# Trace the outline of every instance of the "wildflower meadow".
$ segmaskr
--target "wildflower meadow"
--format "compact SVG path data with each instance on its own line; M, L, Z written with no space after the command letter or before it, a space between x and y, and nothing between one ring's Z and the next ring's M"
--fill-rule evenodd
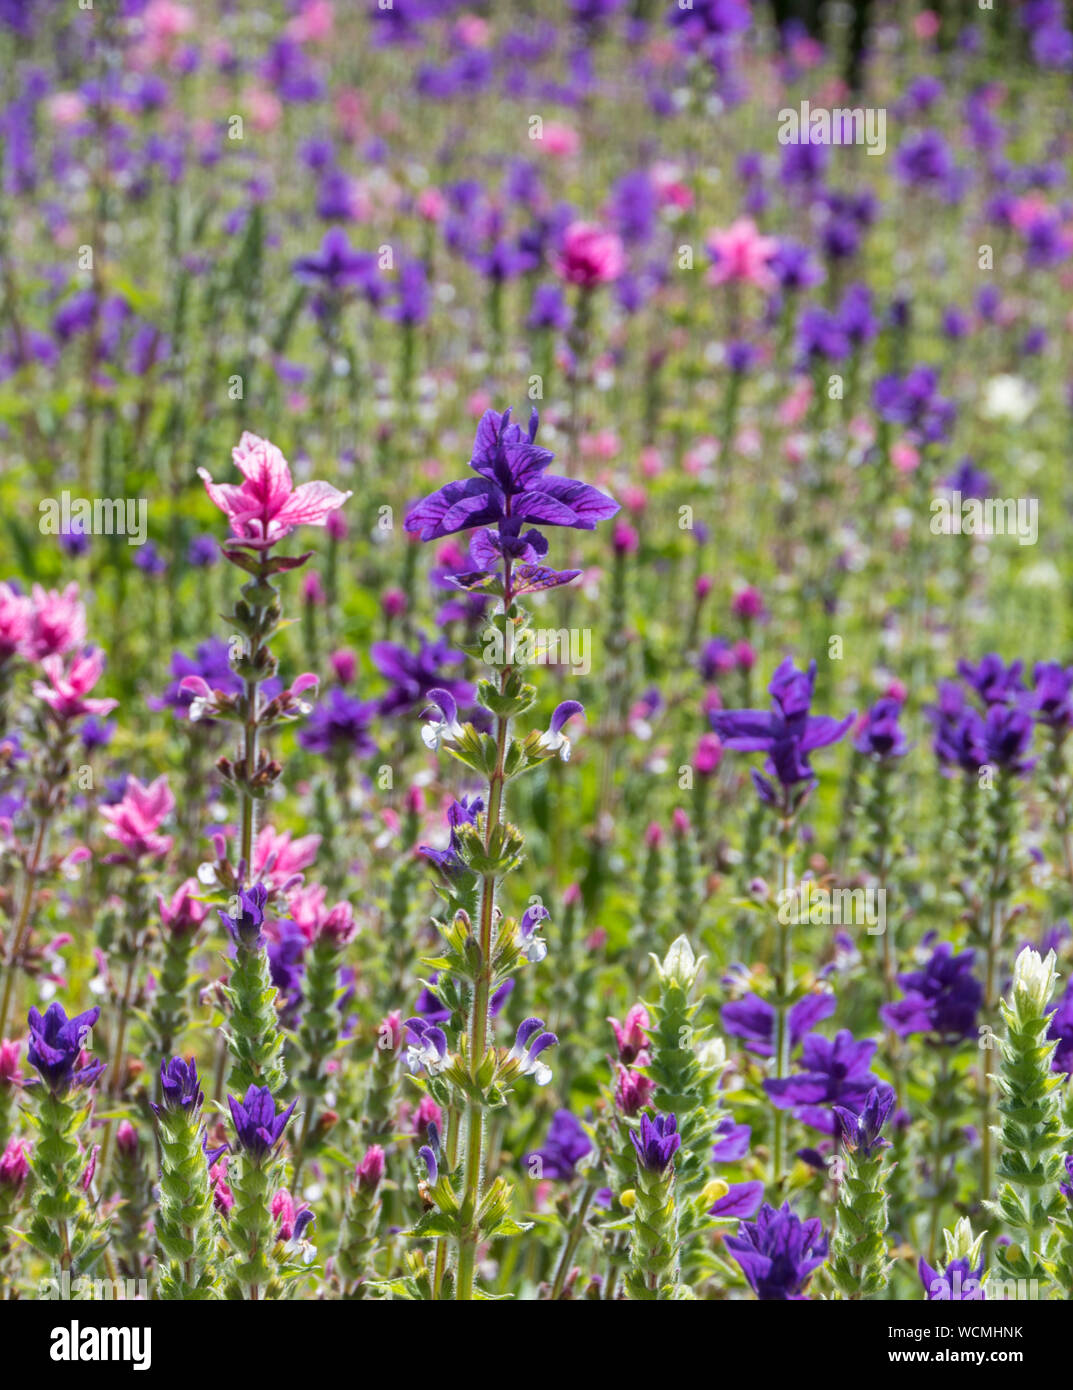
M875 1327L917 1329L1073 1300L1073 474L1073 16L1061 0L783 4L722 0L0 0L0 1303L52 1303L51 1361L134 1360L129 1334L169 1302L768 1301L882 1304ZM953 1359L1017 1359L1004 1342L954 1342Z

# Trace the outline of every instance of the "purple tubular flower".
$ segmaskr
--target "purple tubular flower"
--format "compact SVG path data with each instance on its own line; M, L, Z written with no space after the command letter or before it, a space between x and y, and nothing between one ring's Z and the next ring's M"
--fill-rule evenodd
M648 1171L662 1173L667 1169L681 1144L681 1137L677 1132L677 1120L674 1114L658 1114L652 1119L647 1114L641 1116L640 1135L631 1129L630 1138L636 1151L639 1163Z
M802 1050L801 1070L788 1078L764 1080L764 1088L773 1104L779 1109L793 1109L798 1119L813 1128L832 1135L836 1132L836 1120L831 1108L835 1103L851 1110L863 1108L870 1090L883 1084L868 1068L878 1045L872 1040L856 1041L848 1030L841 1030L833 1041L813 1032L805 1039Z
M730 1184L724 1196L718 1199L708 1212L711 1216L725 1220L747 1218L755 1215L763 1200L764 1190L764 1183L758 1179L737 1184Z
M554 712L548 729L540 735L539 745L542 749L558 753L563 762L569 760L571 749L570 740L561 732L567 721L576 715L584 715L584 706L576 700L567 700L559 704Z
M814 1270L822 1264L827 1254L828 1244L819 1218L802 1222L787 1202L778 1210L766 1203L761 1207L755 1223L741 1222L736 1237L726 1237L725 1245L760 1301L797 1301L806 1297L804 1290Z
M449 483L417 504L406 517L405 527L425 542L475 527L525 522L590 530L619 511L619 504L596 488L578 481L544 473L555 455L534 443L540 417L534 409L527 433L510 421L510 409L501 414L489 409L479 422L470 467L480 476Z
M977 1014L983 999L983 988L972 972L974 953L971 949L955 954L950 943L939 944L922 969L898 975L898 981L905 998L881 1007L879 1016L901 1038L914 1034L929 1034L942 1045L953 1045L975 1035Z
M758 995L750 994L723 1007L722 1014L723 1029L729 1034L742 1038L751 1052L761 1056L773 1056L773 1042L775 1030L775 1008ZM820 1022L834 1014L836 1007L835 997L827 993L810 993L793 1005L787 1014L791 1051Z
M54 1001L43 1016L36 1008L29 1009L28 1020L30 1035L27 1058L49 1090L55 1097L63 1097L73 1090L89 1086L105 1068L104 1062L92 1062L79 1070L78 1063L88 1035L100 1016L100 1008L96 1007L69 1019L61 1005Z
M297 1099L278 1115L270 1088L250 1085L242 1102L229 1095L228 1101L239 1142L244 1151L252 1158L259 1160L271 1153L281 1140L284 1130L297 1104Z
M1037 663L1033 671L1034 687L1032 704L1039 723L1060 734L1065 734L1073 723L1073 667L1066 667L1058 663Z
M954 681L939 682L939 699L937 705L927 708L925 712L935 729L933 745L934 751L941 764L948 768L958 768L967 773L976 773L987 760L983 745L984 725L980 715L967 705L964 692Z
M882 761L900 758L908 752L909 746L899 724L902 707L898 700L889 697L882 697L869 709L853 742L854 748L860 753Z
M1021 676L1024 663L1016 661L1007 666L997 653L987 653L976 666L965 660L960 660L957 665L957 673L978 696L984 705L1009 704L1018 700L1024 692Z
M460 800L453 802L446 814L451 831L449 846L445 851L423 845L418 847L418 853L432 862L450 883L462 878L471 872L460 857L457 827L463 824L476 824L478 815L484 810L484 800L478 796L463 796Z
M156 1114L184 1111L195 1115L203 1103L203 1094L198 1077L195 1059L191 1057L188 1062L180 1057L174 1057L160 1064L160 1076L162 1100L160 1105L152 1104Z
M418 1149L418 1156L423 1159L426 1166L428 1181L434 1184L438 1178L438 1161L435 1153L431 1146L425 1145Z
M220 917L235 942L249 950L257 950L263 945L264 939L261 929L264 922L264 910L268 895L266 886L259 882L250 889L241 889L239 895L239 910L235 916L225 913L223 909L217 909Z
M509 1059L515 1061L523 1075L532 1075L538 1086L546 1085L552 1078L551 1070L540 1058L541 1054L550 1047L557 1044L558 1038L554 1033L544 1030L544 1020L532 1017L523 1021L518 1028L514 1045L509 1054Z
M560 1109L554 1114L543 1146L527 1157L526 1161L532 1171L531 1159L538 1159L540 1166L538 1174L541 1178L562 1181L572 1180L576 1175L576 1164L592 1150L592 1144L580 1121L566 1109Z
M431 1076L444 1069L447 1058L447 1039L443 1030L419 1017L414 1017L406 1021L408 1040L406 1062L409 1071L414 1072L424 1068Z
M925 1291L927 1301L975 1301L986 1300L985 1287L981 1281L983 1272L983 1260L974 1268L970 1267L968 1257L961 1257L950 1262L942 1272L932 1268L922 1256L918 1264L918 1273Z
M547 909L538 903L527 908L519 923L519 936L523 956L531 963L538 963L547 957L547 946L543 939L536 935L538 924L549 919L550 915Z
M727 749L746 752L764 752L769 756L764 770L777 778L784 789L788 790L803 782L811 787L816 779L808 760L808 753L838 741L854 721L853 713L840 721L828 716L814 716L809 713L816 671L816 661L811 662L807 672L800 672L788 657L778 668L768 688L772 699L772 711L750 710L715 711L710 717L713 729ZM753 777L764 800L774 800L774 794L763 778Z
M833 1109L838 1128L838 1137L846 1147L855 1151L865 1158L871 1158L873 1154L888 1146L888 1142L881 1137L881 1131L895 1102L895 1093L892 1087L884 1085L872 1089L867 1096L864 1107L858 1114L838 1104Z
M984 762L1006 770L1016 775L1022 775L1034 768L1036 759L1024 756L1030 751L1034 728L1029 698L1023 697L1016 706L993 704L988 707L983 724L983 740Z
M377 669L391 683L392 689L380 700L379 707L381 715L395 715L407 713L428 700L431 691L446 691L460 704L468 703L473 698L473 686L463 679L451 677L446 668L465 662L462 652L453 652L444 641L429 642L422 638L417 652L410 652L404 647L385 641L373 643L369 652Z
M717 1163L735 1162L745 1158L748 1152L751 1136L751 1127L743 1124L737 1124L730 1115L720 1122L715 1131L717 1138L711 1153L712 1160Z

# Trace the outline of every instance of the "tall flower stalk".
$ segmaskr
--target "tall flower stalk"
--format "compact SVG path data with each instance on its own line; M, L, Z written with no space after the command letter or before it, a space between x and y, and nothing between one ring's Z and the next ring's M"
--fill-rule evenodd
M491 995L524 961L539 962L547 952L536 931L547 910L532 907L519 921L503 917L497 899L504 879L519 865L524 840L504 815L507 784L556 754L567 760L571 748L563 726L583 709L576 700L560 703L547 729L515 737L512 725L533 706L538 692L523 676L533 646L526 613L518 601L525 593L559 587L577 577L578 571L556 571L541 563L549 544L533 523L587 529L618 511L617 503L593 487L545 472L554 455L535 444L539 420L534 410L527 432L511 422L509 412L487 411L479 424L470 465L477 478L450 483L413 507L405 526L426 541L480 526L469 553L481 569L455 578L460 587L489 593L500 602L477 650L489 672L478 684L478 699L493 724L489 734L459 720L455 696L442 688L428 692L438 714L422 733L429 748L443 747L484 781L484 796L454 805L450 849L425 851L441 872L448 912L439 924L444 951L425 965L452 976L467 993L468 1009L456 1052L448 1055L446 1035L418 1020L410 1020L411 1066L426 1071L428 1091L444 1110L464 1116L464 1137L457 1166L447 1169L448 1155L428 1150L428 1196L432 1207L415 1226L415 1233L449 1237L454 1251L453 1288L457 1301L474 1299L477 1251L480 1241L524 1230L509 1214L512 1193L501 1177L486 1188L488 1111L501 1104L508 1088L526 1074L545 1084L551 1074L542 1056L557 1040L538 1018L526 1019L508 1053L491 1046Z
M204 1150L205 1134L202 1119L203 1095L194 1060L174 1058L160 1064L160 1103L154 1105L161 1158L159 1214L155 1223L156 1239L165 1258L160 1277L161 1296L165 1299L199 1301L216 1297L216 1265L217 1223L209 1172L211 1157Z

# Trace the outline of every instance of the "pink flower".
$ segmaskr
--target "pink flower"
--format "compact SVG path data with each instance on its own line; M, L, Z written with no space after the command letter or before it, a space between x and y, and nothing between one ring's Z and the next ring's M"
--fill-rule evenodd
M86 636L86 624L85 609L79 598L78 583L71 583L62 592L55 590L47 591L40 585L33 585L29 630L21 649L22 654L33 661L57 654L63 654L84 641Z
M82 120L86 112L86 104L84 99L78 92L67 91L54 94L46 103L49 116L57 125L66 126L72 125Z
M707 274L709 283L716 285L732 281L750 283L764 290L773 289L777 282L768 265L778 249L777 239L761 235L752 219L742 218L732 223L730 228L710 232L707 245L715 263Z
M318 924L315 939L340 947L349 944L357 933L357 925L353 916L353 911L349 903L342 901L333 906Z
M122 800L114 805L101 807L101 815L110 823L106 833L122 844L132 859L150 854L161 857L167 854L173 842L171 837L158 835L159 827L174 808L175 802L166 777L162 775L147 786L134 777L128 779Z
M745 586L737 591L732 599L731 610L735 616L748 620L762 619L767 615L762 595L759 590L751 586Z
M0 1186L18 1190L23 1186L30 1171L28 1159L29 1151L27 1141L12 1137L0 1158Z
M190 878L183 882L168 901L158 892L157 899L162 924L169 933L176 936L186 936L194 933L205 919L209 910L208 905L196 900L194 894L200 891L200 886L195 879Z
M580 147L580 137L573 128L562 123L551 121L544 124L540 143L546 152L556 157L568 157L576 154Z
M298 43L315 42L330 37L333 29L334 17L332 5L326 0L307 0L297 15L287 25L287 35Z
M630 1007L623 1024L613 1017L608 1019L615 1036L620 1061L627 1065L646 1065L648 1058L646 1050L649 1042L645 1031L650 1025L649 1017L645 1008L641 1003Z
M713 733L705 733L699 738L694 755L694 763L699 774L703 776L709 776L716 771L722 759L723 753L722 745L717 735Z
M920 455L918 450L909 442L903 440L894 443L891 447L890 454L892 464L899 473L910 473L916 470L920 462Z
M0 661L6 660L16 653L25 650L30 633L32 607L30 599L18 593L6 583L0 583Z
M278 832L266 824L259 833L254 849L252 871L254 880L261 880L271 889L282 889L289 883L296 887L302 871L314 862L322 837L318 835L309 835L293 841L290 831Z
M617 1108L626 1116L636 1116L648 1106L656 1085L651 1079L618 1064L614 1099Z
M13 1086L19 1083L22 1075L19 1064L20 1043L18 1040L4 1039L0 1041L0 1086Z
M383 1148L378 1145L371 1145L361 1161L355 1168L355 1179L359 1186L367 1191L374 1191L382 1181L385 1169L385 1154Z
M266 549L282 539L300 524L324 525L329 514L341 506L351 494L341 492L326 482L316 481L294 486L288 463L278 448L270 442L245 431L231 456L244 478L242 485L216 484L204 468L198 470L211 499L229 518L233 534L260 549Z
M59 655L48 656L40 663L49 683L36 680L32 686L32 694L50 707L57 720L67 721L87 715L106 715L119 705L116 699L88 699L84 698L96 683L104 669L104 655L98 650L84 651L73 658L69 668L65 669L63 658Z
M625 257L622 243L618 235L593 223L573 222L565 230L561 251L555 262L555 270L567 282L587 289L619 279L625 267Z
M440 223L446 214L448 206L444 195L437 187L430 187L421 191L416 200L416 209L419 216L426 221L432 223Z

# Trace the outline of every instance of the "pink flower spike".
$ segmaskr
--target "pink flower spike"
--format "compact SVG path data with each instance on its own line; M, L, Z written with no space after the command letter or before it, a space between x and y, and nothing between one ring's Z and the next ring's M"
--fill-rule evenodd
M284 538L299 524L325 525L329 515L344 504L351 492L343 493L324 481L312 481L295 488L289 466L281 451L269 441L245 431L231 455L244 480L240 485L216 483L203 467L198 470L211 499L228 516L233 535L255 548L266 549Z
M65 668L63 657L57 654L45 657L40 664L48 681L35 681L31 688L32 694L48 706L57 720L65 722L87 715L105 715L117 707L119 701L112 699L85 699L86 695L96 683L104 669L104 656L99 650L83 652L73 657L69 668Z
M101 814L109 823L107 834L121 843L133 859L149 854L163 856L171 847L172 837L157 835L158 829L175 804L166 776L162 775L146 787L135 778L128 779L123 799L115 805L101 807Z
M709 283L717 285L729 282L751 283L764 290L773 290L778 282L768 265L778 250L778 241L774 238L762 236L751 219L740 218L725 229L718 229L710 233L707 244L714 263L708 275Z

